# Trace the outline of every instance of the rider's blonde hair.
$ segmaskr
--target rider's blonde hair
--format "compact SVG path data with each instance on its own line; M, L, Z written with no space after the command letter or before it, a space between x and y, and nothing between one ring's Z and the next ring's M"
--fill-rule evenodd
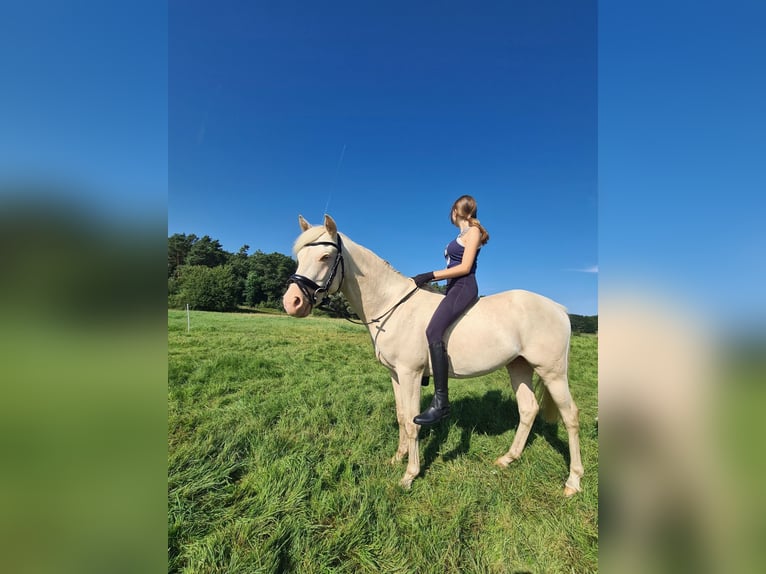
M455 212L461 217L467 220L470 226L477 227L481 233L480 244L485 245L489 239L489 234L477 218L477 204L475 199L469 195L463 195L455 201L450 212L450 217L452 220L452 213Z

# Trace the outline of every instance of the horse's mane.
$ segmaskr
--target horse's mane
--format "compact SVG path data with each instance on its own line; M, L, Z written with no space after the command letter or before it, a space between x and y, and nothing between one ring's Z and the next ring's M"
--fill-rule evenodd
M319 225L310 228L301 234L295 241L293 247L293 251L294 257L304 247L310 243L317 241L320 237L326 233L324 226ZM342 236L344 243L351 243L358 249L367 253L370 257L378 259L382 262L387 269L401 276L404 276L387 261L381 258L371 250L350 240L346 236Z
M398 275L405 276L390 264L387 260L383 259L373 251L361 245L354 243L349 240L344 239L344 241L353 243L358 249L368 254L368 257L373 258L380 261L384 266L388 270Z

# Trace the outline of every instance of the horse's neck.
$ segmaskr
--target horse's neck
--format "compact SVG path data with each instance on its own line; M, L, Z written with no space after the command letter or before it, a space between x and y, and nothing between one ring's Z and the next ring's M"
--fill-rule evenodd
M343 242L349 257L343 289L344 294L354 312L364 321L368 321L382 314L399 301L414 285L410 280L397 271L389 264L370 250L349 240L344 236Z

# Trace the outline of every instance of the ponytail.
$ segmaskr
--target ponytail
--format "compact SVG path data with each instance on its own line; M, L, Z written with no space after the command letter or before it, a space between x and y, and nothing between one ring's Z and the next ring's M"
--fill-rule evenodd
M467 219L470 226L478 228L480 232L480 245L485 245L489 240L489 235L485 228L483 227L478 219L472 216L468 216Z

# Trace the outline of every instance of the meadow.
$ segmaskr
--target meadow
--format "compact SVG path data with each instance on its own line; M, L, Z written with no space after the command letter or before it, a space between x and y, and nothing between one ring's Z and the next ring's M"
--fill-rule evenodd
M405 465L389 463L399 440L390 375L375 359L369 336L364 328L339 319L312 317L300 320L274 314L232 314L192 312L189 332L185 311L168 311L168 571L196 573L363 573L524 573L582 573L598 571L598 535L597 337L590 335L573 335L570 356L570 386L580 409L580 435L584 468L583 491L567 500L562 493L569 460L564 424L548 425L537 419L521 459L502 470L492 463L510 447L518 420L516 404L505 370L470 380L450 381L452 413L447 421L421 432L422 472L408 491L398 485ZM423 405L432 397L433 385L423 389Z

